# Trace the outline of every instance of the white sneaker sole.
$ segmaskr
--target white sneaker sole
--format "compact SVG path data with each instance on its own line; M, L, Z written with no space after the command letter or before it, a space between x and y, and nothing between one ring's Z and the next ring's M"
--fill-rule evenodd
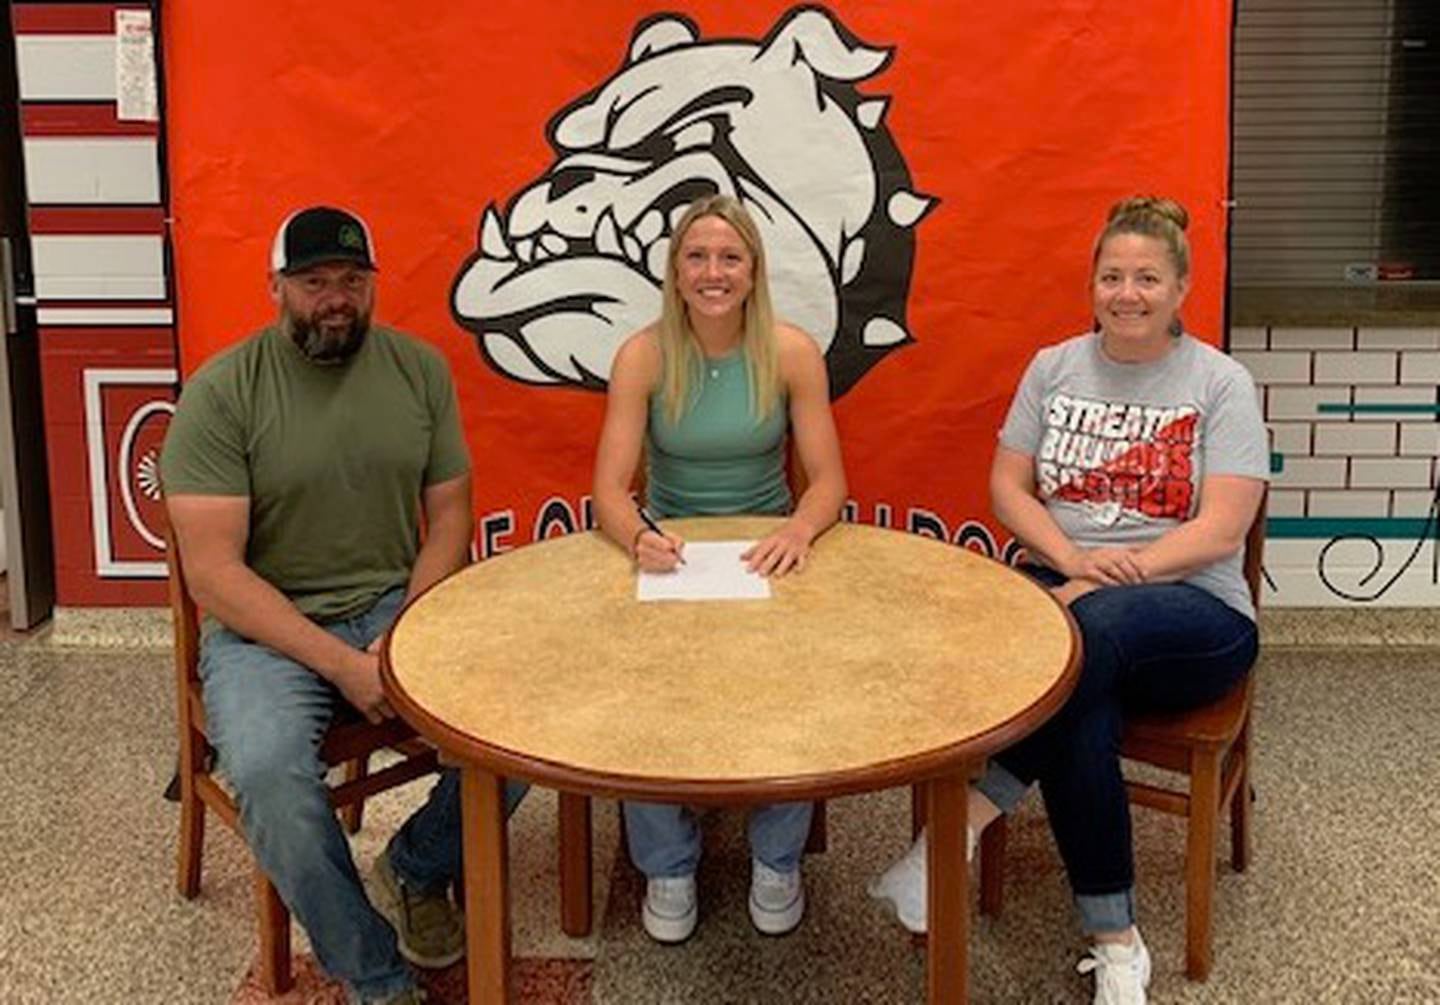
M797 896L789 905L778 911L767 909L758 904L753 895L749 899L749 913L754 927L764 935L777 936L788 934L796 928L803 918L806 902L803 887Z
M683 942L691 936L697 927L698 915L698 904L685 915L678 917L666 917L654 913L647 901L642 908L642 921L644 929L653 940L665 944L675 944Z

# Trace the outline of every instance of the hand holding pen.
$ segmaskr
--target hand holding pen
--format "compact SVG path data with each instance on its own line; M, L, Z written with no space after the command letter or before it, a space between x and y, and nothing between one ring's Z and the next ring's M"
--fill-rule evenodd
M684 564L683 554L684 541L679 537L665 533L643 506L638 506L637 511L643 525L635 534L632 551L638 565L645 571L670 571Z

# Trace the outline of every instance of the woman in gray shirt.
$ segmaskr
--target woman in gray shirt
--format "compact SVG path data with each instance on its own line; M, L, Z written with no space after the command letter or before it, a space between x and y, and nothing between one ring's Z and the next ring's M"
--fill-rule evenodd
M1077 688L1063 709L1036 733L995 757L970 794L971 847L983 826L1014 807L1038 781L1086 933L1095 943L1079 969L1096 974L1095 1003L1144 1003L1150 958L1135 924L1130 816L1118 756L1123 710L1184 709L1216 700L1250 670L1258 648L1255 614L1242 573L1242 546L1269 477L1267 439L1250 375L1240 364L1183 331L1178 313L1189 287L1188 215L1180 205L1167 199L1133 198L1114 205L1095 245L1092 284L1096 329L1038 352L1022 379L1001 432L991 474L991 501L998 519L1025 545L1033 564L1022 567L1068 605L1081 630L1085 655ZM872 886L872 894L893 901L902 924L923 932L925 924L924 836Z

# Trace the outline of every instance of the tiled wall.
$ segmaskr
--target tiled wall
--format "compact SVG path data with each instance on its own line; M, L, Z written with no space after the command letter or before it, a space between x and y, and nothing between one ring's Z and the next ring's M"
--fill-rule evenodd
M161 605L165 599L156 454L172 409L176 377L172 303L168 273L159 122L121 117L118 102L116 11L148 11L149 3L22 3L13 4L22 132L45 403L45 418L55 540L57 601L61 607Z
M1266 601L1283 607L1363 604L1440 607L1440 585L1437 581L1437 478L1440 468L1440 328L1300 327L1236 328L1231 331L1230 350L1254 375L1272 437L1272 469L1266 569L1273 589Z

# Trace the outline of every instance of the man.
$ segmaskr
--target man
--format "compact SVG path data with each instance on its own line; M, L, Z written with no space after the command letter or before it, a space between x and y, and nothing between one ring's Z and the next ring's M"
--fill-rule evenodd
M206 364L185 385L161 455L166 502L194 597L208 616L200 660L209 735L236 796L247 841L288 907L306 929L320 963L362 1002L410 1003L422 1000L402 956L422 966L447 966L463 954L463 921L447 893L460 868L458 785L454 771L443 774L426 801L393 838L373 869L378 902L400 934L368 901L324 787L317 745L346 702L374 722L393 714L382 693L377 654L380 640L405 601L465 563L472 537L470 466L451 380L441 355L421 342L370 322L376 293L371 235L360 218L344 210L314 206L286 218L275 237L269 281L279 320ZM506 793L512 810L525 789L513 785Z

